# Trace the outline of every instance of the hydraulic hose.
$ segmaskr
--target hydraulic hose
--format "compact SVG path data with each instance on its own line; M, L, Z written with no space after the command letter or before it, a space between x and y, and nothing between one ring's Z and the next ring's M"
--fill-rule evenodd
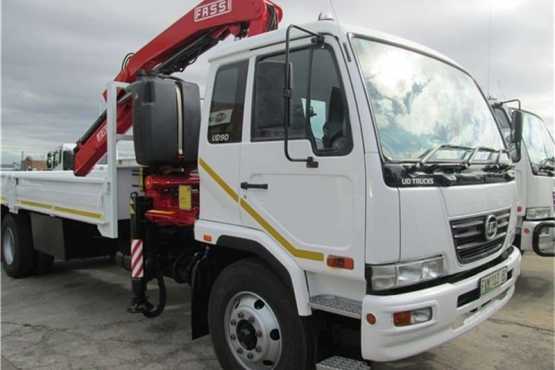
M167 300L167 293L164 279L163 274L159 273L157 277L153 279L157 282L159 290L159 298L158 305L154 307L153 305L151 309L144 308L143 315L148 318L154 318L160 316L163 312L165 308Z

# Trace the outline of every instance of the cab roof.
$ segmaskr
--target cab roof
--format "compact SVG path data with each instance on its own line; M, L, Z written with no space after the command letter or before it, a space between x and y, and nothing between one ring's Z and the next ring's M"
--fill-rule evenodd
M395 36L375 30L367 28L342 24L332 20L324 20L315 22L303 24L299 26L318 33L327 33L344 38L349 34L359 35L370 39L395 45L410 49L433 57L453 65L460 69L465 70L460 65L446 56L434 50L420 44ZM209 61L211 62L232 55L267 46L278 43L283 43L285 40L287 27L252 37L244 39L238 42L229 42L214 50ZM300 31L292 30L292 36L301 35Z

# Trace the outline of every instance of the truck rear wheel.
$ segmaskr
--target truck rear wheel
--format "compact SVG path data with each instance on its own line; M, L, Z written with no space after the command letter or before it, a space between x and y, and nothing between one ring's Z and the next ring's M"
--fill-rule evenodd
M24 215L19 215L15 216L10 214L3 218L2 223L2 265L8 276L15 278L22 278L30 275L33 271L34 265L35 252L33 248L29 218Z
M211 290L208 315L210 331L217 356L223 368L231 370L270 370L311 369L312 349L307 331L297 311L295 302L289 289L267 268L255 259L248 259L237 262L228 267L220 274Z

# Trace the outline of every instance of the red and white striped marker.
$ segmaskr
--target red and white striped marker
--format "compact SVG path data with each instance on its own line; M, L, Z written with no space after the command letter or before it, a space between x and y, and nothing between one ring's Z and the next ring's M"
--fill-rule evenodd
M131 263L132 279L139 279L144 276L143 255L143 241L140 239L133 239L131 243Z

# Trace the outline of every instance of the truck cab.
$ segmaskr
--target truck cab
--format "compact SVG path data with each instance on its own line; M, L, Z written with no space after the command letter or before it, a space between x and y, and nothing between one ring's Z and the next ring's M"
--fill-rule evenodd
M518 113L522 118L522 129L521 158L514 158L517 177L518 198L517 213L518 219L516 244L523 251L534 251L543 256L555 256L555 142L544 121L539 115L519 108L514 108L503 102L497 102L493 104L497 120L504 134L505 141L509 144L515 133L514 116ZM514 99L508 103L519 101Z
M72 170L73 166L73 151L76 145L72 143L64 143L53 150L47 153L47 169L50 171L65 171Z
M290 273L299 314L304 317L318 310L359 319L362 358L380 361L393 360L417 354L467 331L502 307L511 298L520 269L520 253L512 246L516 221L516 184L506 147L487 101L472 77L453 61L433 51L410 42L365 29L341 26L332 21L322 21L302 27L312 33L291 29L291 39L284 30L258 36L219 51L212 59L199 143L200 193L200 215L194 229L197 240L223 246L241 243L269 251ZM318 41L313 34L323 35Z

